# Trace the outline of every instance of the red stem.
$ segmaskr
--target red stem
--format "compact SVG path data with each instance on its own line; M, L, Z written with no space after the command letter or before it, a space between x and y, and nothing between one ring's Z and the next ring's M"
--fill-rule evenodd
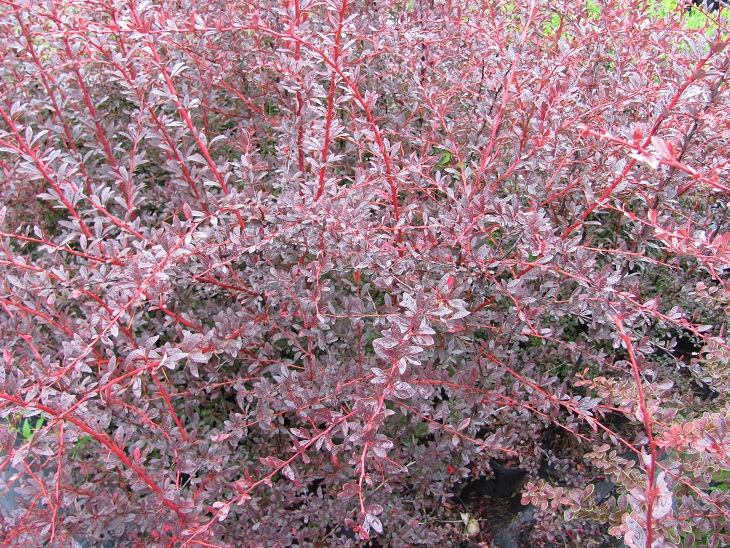
M315 201L319 200L324 191L325 177L327 165L328 151L330 145L331 135L331 124L333 120L336 85L336 76L334 72L331 77L328 98L327 114L325 124L325 132L320 169L318 189L315 197ZM333 49L333 63L338 63L340 52L341 36L343 23L348 4L347 0L343 0L339 15L338 24L335 35L335 43Z
M647 472L646 508L647 546L652 546L653 538L653 523L652 512L656 494L655 484L656 462L656 447L653 436L652 429L652 420L651 413L646 404L641 375L631 341L624 328L623 323L623 318L617 314L613 319L627 350L634 375L637 389L638 403L647 435L649 445L650 457L650 461Z

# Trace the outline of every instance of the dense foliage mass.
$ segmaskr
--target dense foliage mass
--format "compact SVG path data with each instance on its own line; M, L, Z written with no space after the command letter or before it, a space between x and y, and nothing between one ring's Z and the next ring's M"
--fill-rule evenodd
M730 288L728 55L720 15L703 16L703 28L688 31L684 6L671 10L633 1L312 0L260 1L227 0L3 0L0 6L0 467L3 545L178 546L337 546L370 540L372 546L438 546L447 541L493 542L487 521L501 490L493 472L520 469L516 497L533 512L520 531L521 545L592 546L620 537L631 547L729 545L730 354L726 330Z

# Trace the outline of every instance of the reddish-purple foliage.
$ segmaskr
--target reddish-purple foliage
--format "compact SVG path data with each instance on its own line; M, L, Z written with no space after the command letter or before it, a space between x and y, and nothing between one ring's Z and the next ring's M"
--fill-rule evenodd
M534 504L537 520L522 533L524 543L587 546L613 534L633 547L730 544L728 480L730 357L725 325L729 306L730 224L727 215L730 121L727 80L730 58L715 30L685 31L682 8L662 18L644 4L576 0L516 2L427 1L5 0L0 5L0 417L0 489L10 505L0 521L3 546L71 545L74 541L117 546L338 546L373 537L373 546L437 546L467 535L458 513L467 513L452 494L476 478L490 477L490 459L527 471L521 501ZM616 486L599 498L592 491L599 482Z

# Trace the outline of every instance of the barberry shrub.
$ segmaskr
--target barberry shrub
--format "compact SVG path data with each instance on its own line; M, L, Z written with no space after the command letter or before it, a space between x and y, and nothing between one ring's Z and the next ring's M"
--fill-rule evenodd
M370 539L373 546L439 545L468 535L458 522L460 486L491 475L490 460L528 472L518 494L536 518L523 534L524 544L590 545L620 536L631 547L729 544L730 356L726 328L729 301L730 221L728 217L730 113L726 33L721 14L708 14L703 28L687 30L685 10L636 1L308 0L4 0L0 6L0 338L0 489L5 500L0 529L5 545L222 546L314 546L355 544Z

